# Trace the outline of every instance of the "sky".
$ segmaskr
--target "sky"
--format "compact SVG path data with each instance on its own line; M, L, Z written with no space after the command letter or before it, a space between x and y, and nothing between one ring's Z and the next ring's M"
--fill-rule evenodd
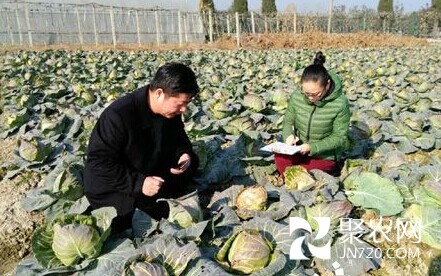
M198 6L198 0L123 0L125 1L117 0L27 0L24 2L69 3L76 3L81 4L92 3L92 2L105 5L124 6L132 7L149 8L157 6L167 8L180 9L188 11L196 11ZM276 0L276 5L279 12L285 11L287 6L293 3L296 7L298 12L302 13L313 12L326 13L328 6L329 0ZM348 9L355 6L361 7L365 6L376 10L379 0L333 0L333 5L336 6L345 5ZM394 0L394 5L402 5L405 12L417 11L431 3L431 0ZM216 10L227 10L231 5L233 1L231 0L214 0ZM261 6L261 0L248 0L248 6L250 11L259 11ZM7 2L22 1L24 0L0 0L0 2Z
M329 0L276 0L276 6L279 11L284 11L289 4L294 4L299 12L325 12L328 8ZM336 6L344 5L348 8L356 6L360 7L364 5L369 8L376 9L379 1L377 0L333 0L333 5ZM420 10L423 7L431 2L431 0L395 0L393 5L401 5L402 3L405 12L408 12ZM232 2L233 1L217 0L214 1L216 9L228 9ZM248 4L249 10L253 10L256 11L260 10L261 4L261 0L248 0Z

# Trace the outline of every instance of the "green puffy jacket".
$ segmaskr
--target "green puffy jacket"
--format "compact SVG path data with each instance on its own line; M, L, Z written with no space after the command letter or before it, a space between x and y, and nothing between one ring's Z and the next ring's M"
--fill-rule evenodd
M300 91L294 91L289 101L283 124L283 135L284 141L290 134L294 134L298 137L305 143L309 144L311 148L309 156L316 158L332 160L340 160L342 155L343 150L347 142L347 134L351 115L348 100L342 91L342 84L340 79L334 72L328 72L334 83L332 91L320 101L313 104L309 102L305 95Z

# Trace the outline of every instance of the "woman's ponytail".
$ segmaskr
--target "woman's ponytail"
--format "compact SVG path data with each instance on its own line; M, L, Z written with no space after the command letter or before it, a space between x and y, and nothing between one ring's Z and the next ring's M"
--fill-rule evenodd
M316 53L316 54L313 61L313 64L306 67L303 72L301 78L301 82L309 81L318 82L320 83L322 87L325 87L330 77L326 69L323 65L325 63L326 59L325 55L320 51Z

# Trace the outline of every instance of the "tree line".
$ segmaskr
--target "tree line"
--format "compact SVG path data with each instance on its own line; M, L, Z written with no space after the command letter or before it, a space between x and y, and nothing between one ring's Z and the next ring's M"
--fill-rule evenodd
M261 13L265 15L269 15L277 13L277 9L276 5L275 0L262 0ZM233 12L244 13L248 12L248 0L233 0L232 6L230 7L229 11ZM377 10L380 13L392 13L394 10L394 0L379 0ZM199 0L199 11L207 11L211 10L213 12L215 11L214 0ZM441 12L441 0L432 0L430 9L437 12Z
M248 12L248 1L246 0L233 0L232 6L230 7L229 11L233 12L244 13ZM261 13L267 15L273 14L277 13L277 9L276 7L275 0L262 0ZM199 0L199 10L202 11L207 11L211 10L213 13L215 10L214 1L212 0Z

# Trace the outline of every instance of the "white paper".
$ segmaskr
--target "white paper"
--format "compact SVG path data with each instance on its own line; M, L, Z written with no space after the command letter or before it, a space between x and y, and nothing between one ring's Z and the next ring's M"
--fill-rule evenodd
M260 149L260 150L270 152L284 154L289 155L293 155L300 151L300 146L294 146L290 145L280 142L274 142L274 143L267 145L261 148Z

